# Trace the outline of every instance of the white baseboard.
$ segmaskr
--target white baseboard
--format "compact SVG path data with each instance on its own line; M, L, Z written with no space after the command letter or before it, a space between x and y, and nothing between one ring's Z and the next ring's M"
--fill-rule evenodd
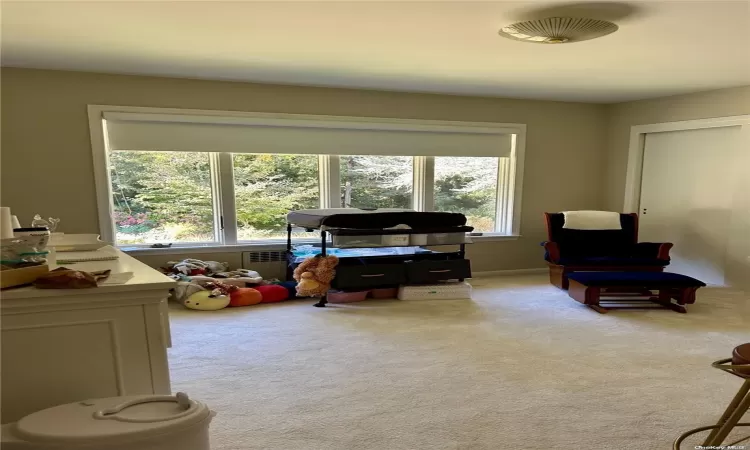
M499 276L527 275L534 274L542 274L548 272L548 268L528 268L526 269L520 269L504 270L490 271L472 272L473 278L483 278Z

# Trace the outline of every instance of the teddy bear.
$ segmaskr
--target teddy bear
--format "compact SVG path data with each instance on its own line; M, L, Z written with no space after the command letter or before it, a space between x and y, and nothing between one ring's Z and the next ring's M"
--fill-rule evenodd
M298 295L304 297L321 297L325 295L330 288L331 283L335 276L335 268L340 260L335 256L327 256L318 255L306 259L294 270L293 277L298 283L296 289Z

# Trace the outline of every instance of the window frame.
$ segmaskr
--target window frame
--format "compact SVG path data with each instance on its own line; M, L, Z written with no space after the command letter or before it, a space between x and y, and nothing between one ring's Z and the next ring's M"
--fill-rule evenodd
M483 234L480 238L496 239L513 238L520 236L520 226L526 132L526 124L508 123L470 122L315 115L286 114L106 105L88 105L88 113L96 192L99 230L102 240L115 243L115 224L112 218L113 207L106 127L104 113L171 114L182 116L209 116L212 123L251 123L259 121L277 121L283 126L284 122L303 120L315 120L326 126L337 127L343 122L361 122L376 129L381 126L385 129L395 126L426 128L436 130L462 128L511 135L511 150L508 158L499 157L496 220L496 232ZM282 241L273 239L246 241L237 241L236 212L232 153L218 152L207 152L211 162L212 195L214 202L214 242L191 242L173 243L172 248L203 247L223 247L227 248L262 245L269 246ZM418 211L431 211L434 206L434 156L413 156L413 174L412 207ZM318 155L320 196L320 208L335 208L341 206L340 191L340 155ZM151 244L128 244L123 247L149 249ZM316 236L309 241L318 241Z

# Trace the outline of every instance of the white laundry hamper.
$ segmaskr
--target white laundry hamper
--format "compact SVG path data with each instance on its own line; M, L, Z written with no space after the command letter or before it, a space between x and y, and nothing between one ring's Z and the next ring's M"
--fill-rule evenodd
M61 405L33 413L16 422L2 425L1 450L199 450L210 450L208 427L215 413L203 403L189 399L186 394L179 393L173 396L144 395L96 399Z

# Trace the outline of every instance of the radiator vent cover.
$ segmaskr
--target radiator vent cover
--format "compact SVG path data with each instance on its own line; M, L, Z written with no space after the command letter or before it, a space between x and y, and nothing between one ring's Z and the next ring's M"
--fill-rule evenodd
M243 252L243 260L248 263L256 263L269 262L286 261L286 251L272 250L267 251L261 251Z

